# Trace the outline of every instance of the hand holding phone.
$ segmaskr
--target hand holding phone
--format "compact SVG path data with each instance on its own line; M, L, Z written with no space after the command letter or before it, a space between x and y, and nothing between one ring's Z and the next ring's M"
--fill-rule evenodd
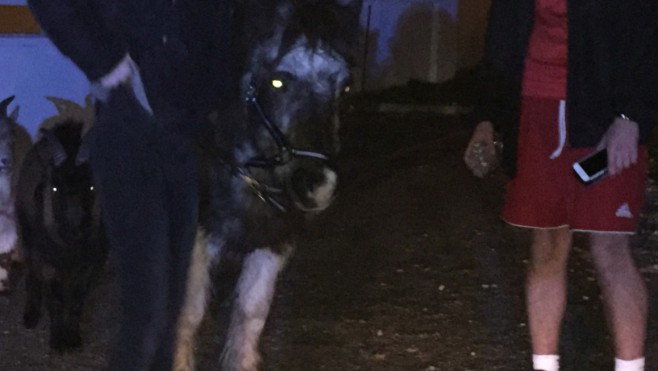
M608 156L606 148L594 152L586 156L573 164L573 168L576 173L585 184L590 184L604 177L608 172Z

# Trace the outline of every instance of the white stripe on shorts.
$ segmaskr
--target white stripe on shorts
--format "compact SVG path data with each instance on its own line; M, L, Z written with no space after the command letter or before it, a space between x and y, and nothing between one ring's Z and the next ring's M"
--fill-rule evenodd
M564 147L566 140L566 117L565 119L566 104L565 100L560 100L558 120L559 140L558 148L550 155L550 159L554 159L560 156Z

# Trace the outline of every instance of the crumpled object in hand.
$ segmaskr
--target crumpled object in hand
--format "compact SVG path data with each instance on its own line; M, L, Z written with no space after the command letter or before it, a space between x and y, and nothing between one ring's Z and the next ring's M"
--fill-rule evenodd
M499 157L502 150L502 141L493 141L493 151L491 145L486 142L482 141L480 142L474 143L466 157L465 162L468 167L476 177L483 178L493 172L499 165Z

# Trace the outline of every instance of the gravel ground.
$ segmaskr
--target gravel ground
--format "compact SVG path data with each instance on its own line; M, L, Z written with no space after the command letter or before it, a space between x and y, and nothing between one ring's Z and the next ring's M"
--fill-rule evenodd
M505 225L499 218L505 180L501 173L481 180L470 175L460 161L469 133L459 117L432 114L352 112L343 127L344 150L340 160L340 194L332 208L314 221L299 242L299 249L282 276L261 345L265 360L264 371L355 370L396 371L527 370L531 366L523 297L523 279L527 255L528 233ZM21 284L9 298L0 298L0 371L102 370L119 319L111 267L102 284L92 295L83 327L85 347L81 352L66 355L48 354L46 320L35 330L24 330L20 324L24 293ZM585 244L577 237L570 263L569 305L562 342L563 370L612 370L610 340L601 311L599 295ZM658 370L658 308L656 304L658 284L658 188L652 182L647 189L648 202L640 233L635 240L637 259L652 294L648 343L648 371ZM215 370L225 313L223 303L215 302L202 326L199 345L199 370Z

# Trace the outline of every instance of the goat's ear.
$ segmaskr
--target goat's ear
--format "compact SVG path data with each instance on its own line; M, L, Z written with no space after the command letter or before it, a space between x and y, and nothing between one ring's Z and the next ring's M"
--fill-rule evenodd
M88 163L90 156L90 150L88 141L83 138L82 142L78 150L78 152L75 159L76 166L79 166L83 164Z
M9 105L13 100L15 97L16 96L11 96L5 99L0 102L0 116L5 117L7 117L7 109Z
M16 106L13 110L11 114L9 115L9 119L14 122L16 123L18 119L20 107L18 106Z
M50 130L43 130L42 132L44 137L48 144L50 149L53 162L55 167L59 167L68 157L66 151L60 141L54 133Z

